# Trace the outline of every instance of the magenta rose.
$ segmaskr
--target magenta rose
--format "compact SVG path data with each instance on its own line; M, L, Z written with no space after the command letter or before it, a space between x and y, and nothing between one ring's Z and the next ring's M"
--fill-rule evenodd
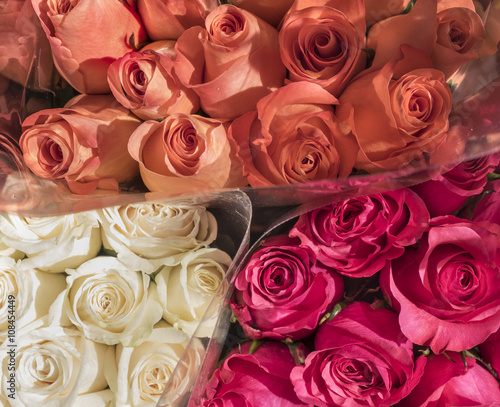
M487 175L494 170L499 163L500 159L500 153L495 153L476 159L462 162L449 171L433 179L411 187L424 201L432 217L451 214L461 208L465 203L468 197L482 193L487 181Z
M317 262L313 252L306 247L300 247L298 239L292 239L284 235L270 237L251 257L248 263L235 280L236 300L230 304L234 313L247 336L253 339L269 338L279 340L290 338L294 340L304 338L314 331L323 317L343 295L343 281L341 276L329 268Z
M393 191L352 198L303 214L290 232L290 236L300 238L301 244L310 248L315 254L318 260L342 274L351 277L367 277L373 275L383 268L386 262L401 255L404 251L404 247L416 243L429 224L429 215L422 200L408 188Z
M479 202L474 209L474 212L472 218L473 221L486 221L495 223L500 225L500 180L490 182L490 186L492 191L484 196Z
M469 349L483 342L491 334L500 328L500 226L484 222L474 222L450 216L433 218L428 230L424 233L418 247L407 248L402 256L392 261L381 273L381 285L394 309L398 312L402 332L414 343L430 347L437 354L447 351L460 351Z
M445 407L452 406L456 407L487 406L495 406L500 399L500 386L492 375L472 358L466 358L467 367L465 366L460 354L448 351L446 355L429 355L421 381L408 396L399 403L397 407Z
M489 363L494 370L500 375L500 352L498 352L500 345L500 330L498 330L489 337L481 344L477 346L481 354L482 359L487 363Z
M336 317L320 326L315 337L315 350L308 355L303 366L294 367L290 376L297 395L303 401L319 407L336 406L370 406L374 407L391 406L409 394L418 382L423 372L426 360L423 356L414 361L413 345L400 331L397 315L390 309L372 309L368 303L356 302L343 309Z
M277 406L283 407L300 406L305 406L296 396L289 378L290 373L295 364L294 359L288 347L282 343L276 342L267 342L261 345L251 354L249 353L251 342L247 342L233 350L209 381L206 390L206 398L202 399L198 405L205 407L221 407L225 406L244 407Z

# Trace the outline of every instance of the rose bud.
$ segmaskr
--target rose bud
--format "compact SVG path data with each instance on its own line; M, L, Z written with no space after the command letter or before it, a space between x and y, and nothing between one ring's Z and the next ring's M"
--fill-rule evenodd
M235 300L230 303L235 316L248 337L255 340L266 338L277 340L291 339L295 340L304 338L313 332L327 313L343 295L343 281L341 276L331 269L316 261L314 254L309 248L300 246L298 239L292 239L284 234L267 239L252 256L235 280Z
M335 96L339 96L352 77L364 69L367 55L363 50L365 46L365 27L363 1L359 0L347 2L339 0L296 0L284 19L279 34L280 50L282 60L289 72L288 79L292 81L308 81L318 84Z
M199 83L193 79L184 83L192 87L199 96L202 110L212 118L233 119L254 109L260 99L283 85L286 74L286 70L280 58L278 38L278 31L264 21L245 10L229 5L220 5L207 16L205 29L194 27L188 30L179 38L177 48L179 52L184 54L201 45L205 60L203 77ZM193 33L198 35L198 44L192 42Z
M194 26L204 26L206 17L218 4L218 0L137 0L137 9L143 23L150 39L154 41L163 40L176 40L187 29Z
M344 91L339 99L340 104L335 111L339 120L350 127L360 149L357 156L355 167L370 172L385 170L396 170L409 165L418 165L429 155L431 156L446 139L449 126L448 117L451 111L452 99L451 91L442 72L431 68L422 68L414 69L413 58L417 58L420 66L430 66L430 59L415 48L403 48L405 57L401 60L392 60L379 70L367 72L351 82ZM406 71L397 80L395 75L396 71Z
M96 188L111 189L118 190L118 184L135 178L139 174L138 166L128 152L127 145L131 134L141 122L138 118L118 103L112 95L79 95L74 98L63 108L45 109L33 114L25 119L20 144L26 164L39 177L54 180L63 179L67 181L69 187L74 193L83 194L89 193Z
M262 0L232 0L231 4L246 10L256 15L273 26L278 28L285 14L293 4L294 0L278 0L274 1Z
M152 120L162 119L173 113L194 113L199 110L199 99L196 93L182 84L175 72L174 60L176 56L174 48L175 41L164 41L150 44L137 52L133 51L128 53L114 61L110 66L107 73L109 86L116 100L143 120L154 119Z
M372 309L368 303L355 302L345 308L336 316L319 327L315 337L315 350L308 355L304 365L293 368L290 376L297 395L303 402L320 407L347 405L367 405L378 407L395 405L417 385L423 372L426 361L425 357L420 357L414 362L413 345L400 331L397 316L393 311L385 309Z
M482 193L487 183L487 175L494 170L500 161L500 153L494 153L489 155L472 160L462 162L447 172L433 179L411 187L424 201L432 217L452 214L463 206L469 197Z
M257 105L257 110L246 114L234 120L229 129L229 135L238 145L238 156L241 160L244 168L244 173L250 184L255 187L300 183L325 179L344 178L351 173L358 147L350 134L349 128L340 124L334 113L332 105L337 104L338 100L317 84L306 82L296 82L286 85L260 100Z
M215 372L206 387L206 394L196 406L200 407L219 406L257 406L268 405L284 407L305 406L296 396L289 378L290 371L295 366L295 362L286 344L275 342L265 342L250 354L251 342L246 342L234 349Z
M302 245L311 248L320 262L334 269L341 274L351 277L369 277L381 270L388 261L401 255L404 251L404 247L416 243L429 225L429 215L421 199L409 189L401 189L377 194L353 198L302 214L288 235L298 237Z
M139 17L133 7L126 2L118 0L77 1L53 0L32 0L33 6L48 39L51 47L55 65L59 72L75 89L81 93L101 94L110 92L106 76L109 65L116 59L137 48L148 39ZM88 21L93 21L97 29L89 29Z
M154 121L147 121L140 125L131 137L128 146L130 154L139 164L142 179L150 191L177 193L196 191L200 193L207 190L245 186L247 183L243 176L240 162L236 157L236 149L232 142L227 136L227 128L229 123L197 115L173 114L164 119L161 123Z
M460 354L453 352L447 352L446 355L430 355L419 383L407 397L398 403L398 407L434 407L457 406L483 406L496 407L500 398L500 387L494 376L478 363L475 359L467 357L463 360Z
M381 271L380 283L383 291L392 307L398 312L401 330L413 343L424 346L428 346L437 354L447 351L462 351L479 345L500 328L500 287L498 280L500 269L500 226L491 223L470 221L450 216L445 216L432 219L430 226L420 240L418 247L407 247L403 255L394 260Z

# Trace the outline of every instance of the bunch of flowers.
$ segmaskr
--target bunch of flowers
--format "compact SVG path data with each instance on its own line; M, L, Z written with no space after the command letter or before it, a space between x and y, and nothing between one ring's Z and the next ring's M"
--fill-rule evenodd
M154 406L210 302L219 300L227 286L225 276L231 261L230 255L213 245L218 234L217 219L205 206L171 205L158 202L132 204L93 211L43 218L0 215L0 324L1 376L0 401L2 405L23 406L105 406L110 402L118 406ZM204 348L199 338L212 333L208 328L206 332L199 331L184 357L188 362L181 365L184 379L175 383L176 392L183 393L191 375L195 375L204 354Z
M230 305L235 317L226 342L229 351L199 394L192 397L189 406L220 406L224 405L337 406L497 406L500 401L500 357L496 348L500 337L500 219L499 152L462 163L432 180L414 187L347 199L304 213L280 225L272 235L257 244L234 281L234 292Z
M0 75L25 84L31 66L23 63L34 50L46 50L39 55L51 55L56 70L78 95L64 105L38 110L23 121L20 145L24 162L39 178L65 181L72 192L85 195L96 189L114 190L139 176L149 191L177 193L249 186L260 187L348 177L356 173L388 171L445 160L452 131L449 120L453 99L450 79L465 63L496 52L495 29L487 33L482 19L487 9L480 1L410 0L389 1L283 0L270 2L242 0L227 2L212 0L110 0L88 1L37 0L27 1L5 0L5 26L0 29L0 36L10 39L1 45L13 52L0 53ZM49 87L53 66L44 60L34 60L38 90ZM88 21L93 21L98 29L88 30Z

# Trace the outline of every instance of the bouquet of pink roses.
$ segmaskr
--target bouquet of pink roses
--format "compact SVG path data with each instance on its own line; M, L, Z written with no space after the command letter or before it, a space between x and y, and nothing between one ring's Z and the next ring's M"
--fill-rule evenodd
M254 246L240 266L227 299L228 312L223 317L232 320L228 331L219 331L221 338L211 344L188 406L246 405L315 406L497 406L500 402L500 359L496 350L500 336L500 192L499 185L500 153L463 162L433 180L408 188L351 198L309 210L307 205L277 221ZM168 390L159 405L171 405ZM217 356L223 357L216 367Z
M306 183L315 194L341 187L348 176L419 169L474 157L473 147L482 139L479 153L491 152L500 145L493 129L476 132L490 117L484 107L499 106L494 96L499 72L496 65L498 30L496 22L497 4L486 1L403 0L397 1L282 0L272 2L240 0L229 2L213 0L98 0L94 1L5 0L1 1L0 54L0 113L8 118L8 126L1 127L2 153L6 156L2 193L4 203L33 208L41 201L64 203L59 212L78 200L84 208L109 206L98 200L120 192L157 193L161 197L247 187L269 191L257 197L271 203L279 190L282 203L293 196L298 203L310 200L311 194L295 194ZM453 105L482 90L479 104ZM41 91L49 91L50 101L37 98ZM381 188L391 188L389 176L381 181ZM89 30L89 20L96 26Z

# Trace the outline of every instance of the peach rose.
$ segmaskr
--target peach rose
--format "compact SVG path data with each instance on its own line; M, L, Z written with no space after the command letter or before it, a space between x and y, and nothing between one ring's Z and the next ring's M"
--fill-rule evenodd
M188 83L199 94L202 110L211 117L225 119L232 119L254 109L259 100L274 90L282 86L286 75L286 70L279 55L278 31L264 21L245 10L236 7L232 5L221 5L208 15L206 21L206 30L196 26L188 30L179 38L178 51L183 53L199 45L185 41L183 37L189 37L193 35L192 31L198 35L200 44L205 60L203 82L197 83L192 81Z
M272 1L266 0L232 0L231 4L246 10L254 14L267 22L273 26L278 27L282 19L294 2L294 0L276 0Z
M448 117L451 111L452 99L451 91L442 72L434 69L421 66L404 74L398 79L393 78L399 62L394 60L386 64L379 70L362 75L352 82L344 91L339 100L340 104L336 111L339 120L350 126L360 148L354 167L371 172L383 170L395 170L424 159L435 151L439 151L438 147L446 138L449 126ZM402 48L410 61L414 59L425 65L426 55L413 48ZM400 62L408 67L409 62L404 60ZM432 65L427 59L428 66Z
M346 2L341 0L296 0L291 10L284 19L279 35L279 40L282 60L289 72L288 78L292 81L309 81L319 84L335 96L339 95L351 78L365 68L366 53L361 50L365 47L365 26L363 1L359 0Z
M236 157L235 149L227 137L227 124L218 120L195 115L179 114L171 114L160 123L155 121L147 121L140 125L131 137L128 146L130 154L139 164L142 178L146 186L152 191L157 191L178 193L195 191L200 193L204 190L245 186L246 182L243 176L241 167Z
M411 0L364 0L365 8L365 18L367 26L370 26L377 22L381 21L390 17L401 14L405 10L409 4Z
M55 65L63 77L77 90L82 93L110 93L106 75L108 67L114 60L137 48L148 39L139 17L132 7L126 2L118 0L100 0L88 1L74 0L70 1L62 0L32 0L33 6L48 39L52 50ZM89 27L89 21L94 25Z
M143 120L154 119L162 119L171 113L194 113L199 110L199 99L196 93L182 84L175 71L174 61L176 54L174 47L175 41L153 42L138 52L132 51L119 58L111 64L108 70L108 83L113 94L119 102Z
M41 110L25 119L20 144L26 164L39 177L55 180L64 178L73 192L81 194L89 193L97 187L107 189L118 189L118 184L134 178L138 173L138 167L127 151L128 138L141 122L141 121L118 103L112 95L81 95L74 98L63 108Z
M332 105L337 104L337 99L317 84L306 82L292 82L260 100L256 111L248 113L234 120L229 129L229 135L238 143L238 155L243 163L245 175L252 186L256 187L298 183L329 178L346 177L350 174L354 164L357 148L355 141L349 135L349 129L339 123L335 117Z
M137 0L137 4L138 12L143 22L147 32L150 38L155 41L160 40L176 39L188 28L195 26L203 26L206 17L211 11L217 7L217 0Z

